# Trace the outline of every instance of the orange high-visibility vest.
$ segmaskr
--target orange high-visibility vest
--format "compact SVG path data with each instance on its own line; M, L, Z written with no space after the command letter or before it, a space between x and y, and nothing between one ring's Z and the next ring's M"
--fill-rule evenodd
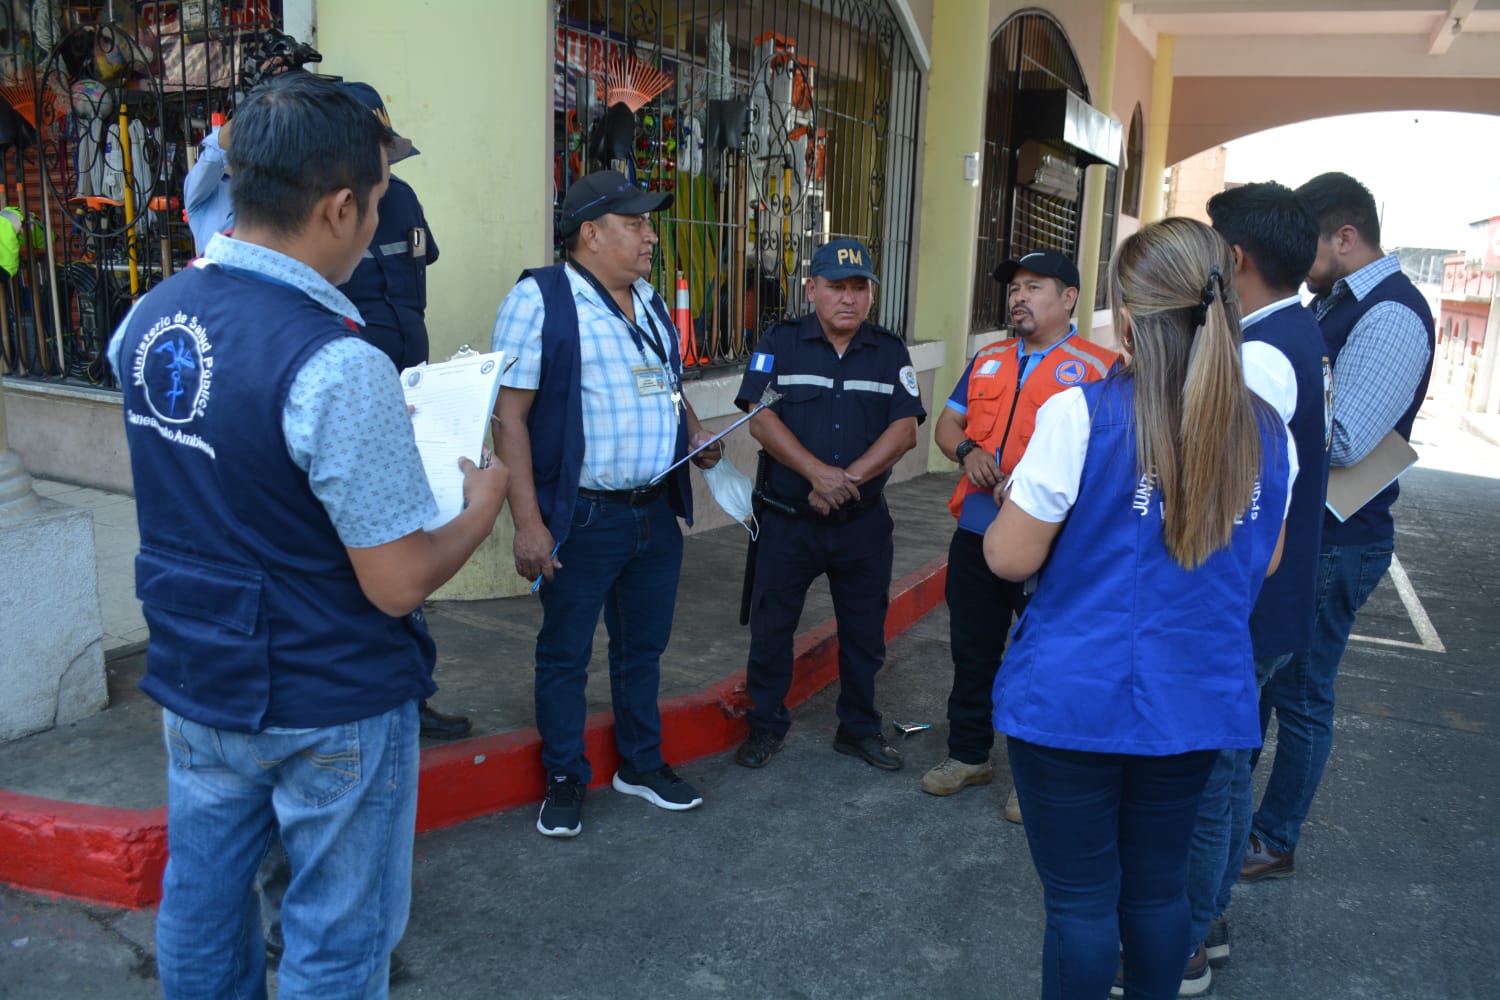
M1078 336L1068 336L1034 364L1018 394L1020 338L1010 338L990 345L976 354L969 376L965 435L992 455L1000 453L999 466L1002 478L1008 478L1024 452L1034 432L1037 409L1052 396L1068 388L1103 378L1118 359L1117 354ZM966 496L981 491L962 474L949 503L950 511L958 518Z

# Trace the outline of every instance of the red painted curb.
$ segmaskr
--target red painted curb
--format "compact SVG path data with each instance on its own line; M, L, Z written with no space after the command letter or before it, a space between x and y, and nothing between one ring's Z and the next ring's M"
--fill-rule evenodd
M0 882L23 890L122 907L143 908L157 903L166 859L166 811L94 806L40 798L0 790ZM536 801L545 783L537 729L530 729L465 740L422 751L416 832L421 833ZM747 700L742 670L700 691L661 702L665 756L676 764L727 751L745 737ZM796 669L787 705L795 708L838 678L836 626L830 618L798 638L795 648ZM946 556L929 562L893 584L885 629L888 639L899 635L944 599ZM594 786L607 785L618 763L610 710L592 714L585 727L585 747L595 770Z

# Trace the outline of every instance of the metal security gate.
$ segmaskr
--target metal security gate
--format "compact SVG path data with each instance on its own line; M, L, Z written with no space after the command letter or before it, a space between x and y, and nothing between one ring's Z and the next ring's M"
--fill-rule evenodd
M9 209L0 225L0 341L6 373L96 385L116 384L102 358L108 337L136 298L187 263L195 252L183 214L183 181L204 135L273 62L293 66L316 61L317 54L281 33L281 0L189 0L136 3L0 0L0 176ZM13 258L3 251L13 237L17 251Z
M644 189L672 191L675 203L655 221L660 238L654 282L669 303L675 303L680 280L688 303L679 321L689 368L700 372L744 360L760 333L782 318L808 310L802 287L815 248L830 239L851 235L869 245L881 279L873 319L904 335L906 331L920 73L884 0L560 0L557 10L554 104L556 203L581 176L610 167L623 171Z
M1070 92L1088 100L1088 88L1064 31L1050 14L1028 10L1010 17L996 33L990 46L978 236L970 331L989 331L1008 325L1006 292L991 276L998 262L1036 249L1051 248L1076 257L1081 228L1082 172L1067 155L1028 144L1016 120L1030 111L1029 103L1042 91Z

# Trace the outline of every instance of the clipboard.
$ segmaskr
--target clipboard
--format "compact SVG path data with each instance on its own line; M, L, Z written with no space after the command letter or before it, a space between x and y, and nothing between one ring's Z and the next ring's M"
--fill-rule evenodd
M485 438L497 395L505 358L501 353L478 353L464 347L447 361L415 366L400 373L407 404L413 406L412 427L417 449L438 507L438 513L424 528L430 531L453 519L463 510L463 474L458 465L459 456L480 462Z
M1331 468L1329 472L1326 507L1341 522L1346 521L1414 464L1419 456L1406 440L1393 429L1367 456L1352 466Z

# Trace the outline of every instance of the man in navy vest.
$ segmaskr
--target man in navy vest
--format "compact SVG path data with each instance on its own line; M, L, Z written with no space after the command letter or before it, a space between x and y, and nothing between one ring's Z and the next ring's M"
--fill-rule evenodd
M286 947L278 978L282 996L385 996L390 953L403 932L409 907L418 761L417 703L432 692L430 639L417 619L423 600L452 575L490 532L504 500L507 470L461 461L468 507L432 532L424 529L437 511L416 450L399 380L385 356L356 335L362 316L336 286L348 279L372 237L386 180L385 129L343 87L297 73L260 87L239 109L231 157L236 236L213 236L204 258L140 300L110 345L121 382L142 542L135 580L152 635L143 690L162 705L168 757L168 859L157 926L157 964L166 997L264 995L265 952L256 929L251 879L278 831L292 866L281 918Z
M648 214L671 206L671 194L642 191L617 171L600 171L575 182L565 197L559 227L569 262L526 271L499 308L491 348L518 359L503 377L497 404L499 454L514 472L512 504L515 570L539 590L544 614L535 649L535 704L547 785L536 828L547 837L574 837L581 832L582 801L593 774L584 743L587 674L595 631L602 610L609 635L609 672L619 763L613 788L674 812L694 808L703 800L662 758L658 696L661 656L669 642L683 549L677 517L692 521L688 465L665 471L708 437L682 392L682 364L670 314L649 281L657 238ZM717 444L692 459L703 469L716 464L721 450Z
M1330 450L1332 467L1357 465L1393 430L1408 439L1429 382L1434 342L1433 319L1425 299L1401 271L1397 254L1381 254L1379 220L1374 199L1364 186L1344 173L1325 173L1297 190L1320 223L1317 256L1306 280L1316 297L1310 305L1322 331L1333 365L1334 398ZM1262 711L1274 710L1279 723L1276 757L1246 848L1240 876L1243 881L1290 876L1294 870L1294 852L1332 747L1335 677L1357 614L1391 563L1395 530L1390 510L1400 490L1394 481L1344 522L1325 514L1316 597L1317 614L1311 647L1277 671L1264 689Z
M1251 613L1250 626L1257 680L1261 685L1281 666L1313 644L1314 590L1326 492L1331 374L1323 337L1312 314L1302 306L1297 290L1315 259L1319 233L1317 220L1293 191L1275 182L1243 185L1213 196L1206 206L1214 227L1232 248L1243 335L1242 357L1247 386L1276 408L1293 433L1298 469L1286 520L1284 547L1279 569L1266 580ZM1230 942L1226 913L1239 872L1253 808L1250 750L1228 750L1220 752L1200 800L1189 865L1188 894L1193 920L1191 945L1204 944L1206 961L1216 964L1228 959ZM1199 981L1206 989L1210 978L1205 968Z

